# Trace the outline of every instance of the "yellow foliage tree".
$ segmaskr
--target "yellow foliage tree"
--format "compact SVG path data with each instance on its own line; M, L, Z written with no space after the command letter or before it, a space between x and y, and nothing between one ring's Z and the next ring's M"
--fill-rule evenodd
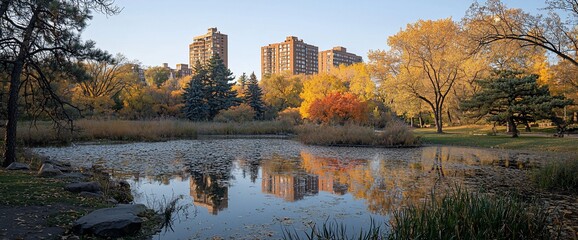
M447 100L454 87L466 79L465 63L470 57L465 46L461 45L462 39L459 26L450 19L435 20L421 20L413 24L408 24L407 28L388 38L388 44L391 48L390 52L392 73L392 78L387 80L389 86L396 86L396 91L392 95L409 95L424 102L430 109L433 114L438 133L443 133L443 116Z

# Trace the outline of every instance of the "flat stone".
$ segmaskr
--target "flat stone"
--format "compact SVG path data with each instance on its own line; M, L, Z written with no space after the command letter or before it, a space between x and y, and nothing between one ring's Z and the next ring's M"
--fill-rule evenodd
M136 233L140 230L142 224L142 220L138 215L142 214L147 208L141 204L120 204L113 208L107 208L95 210L87 215L82 217L75 221L72 228L73 232L80 235L89 234L94 234L95 236L107 238L117 238Z
M54 165L46 163L44 164L43 164L38 172L38 176L43 177L52 177L60 175L62 175L62 172L58 169L54 167Z
M87 192L96 193L101 191L101 187L99 183L97 182L80 182L78 183L71 183L67 185L64 187L66 191L75 192L73 193Z
M30 170L30 168L28 164L21 163L17 162L13 162L5 169L10 170Z

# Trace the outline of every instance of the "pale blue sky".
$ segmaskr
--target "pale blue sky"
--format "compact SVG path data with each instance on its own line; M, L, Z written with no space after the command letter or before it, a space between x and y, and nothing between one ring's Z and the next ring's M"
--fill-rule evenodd
M331 1L303 0L276 1L270 0L193 0L189 1L179 0L150 1L138 0L117 0L117 5L124 8L121 14L108 17L96 14L83 34L83 38L96 41L98 47L114 54L121 53L131 60L137 60L146 66L157 66L166 61L173 69L177 63L188 63L188 47L194 36L205 34L208 28L215 27L229 36L229 67L236 76L254 71L260 77L260 47L272 43L284 41L286 36L294 35L308 43L318 46L320 51L337 46L346 47L348 51L361 56L366 62L368 50L386 49L387 38L406 26L420 19L437 19L451 17L455 20L461 19L473 1L469 0L402 0L398 1L382 0L358 0L354 1L338 0ZM533 11L544 6L544 0L504 0L508 6Z

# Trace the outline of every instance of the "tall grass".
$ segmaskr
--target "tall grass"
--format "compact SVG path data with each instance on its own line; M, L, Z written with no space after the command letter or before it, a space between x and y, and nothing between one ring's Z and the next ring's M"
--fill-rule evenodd
M366 229L362 229L355 233L348 233L345 225L337 223L324 224L320 227L311 226L311 230L301 233L284 229L283 239L388 239L392 240L421 239L425 240L434 239L455 239L459 240L482 239L548 239L552 237L548 229L548 216L543 209L534 204L524 203L511 196L497 197L491 197L487 195L470 193L457 187L450 190L447 194L440 198L431 197L420 205L412 205L394 212L389 225L392 229L384 229L378 224L372 223Z
M486 195L470 193L459 188L455 188L441 198L432 197L421 205L411 206L395 212L391 223L392 229L388 239L549 239L551 236L547 226L548 221L546 211L534 204L524 203L511 196L493 197Z
M159 141L175 139L196 139L199 134L208 135L231 135L240 134L244 135L277 134L285 134L293 132L293 126L287 122L275 121L267 121L236 123L200 122L193 122L185 120L177 120L164 119L160 120L146 120L139 121L117 120L79 120L74 122L74 131L66 130L58 130L49 122L38 122L32 125L26 122L19 124L18 135L18 140L26 146L51 145L59 145L66 144L77 141L95 141L99 140L122 141Z
M393 121L380 131L376 131L371 127L367 127L356 125L338 125L334 126L328 125L317 125L307 124L296 127L298 139L305 144L318 145L357 145L394 147L395 146L414 146L419 144L419 140L405 124Z
M567 191L578 193L578 160L569 160L565 161L557 161L549 162L540 168L535 169L532 173L531 176L533 180L539 187L547 189L551 189Z
M301 234L295 230L283 229L283 239L293 240L297 240L304 239L311 240L348 239L368 240L377 239L385 239L386 233L382 227L382 224L377 224L372 218L370 224L365 230L361 229L357 232L352 233L348 231L347 226L342 223L335 221L331 221L326 220L323 225L319 227L314 224L310 227L309 231Z

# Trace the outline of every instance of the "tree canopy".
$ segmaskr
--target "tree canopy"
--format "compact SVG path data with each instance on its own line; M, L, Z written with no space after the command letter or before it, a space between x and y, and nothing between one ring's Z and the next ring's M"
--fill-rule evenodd
M552 96L547 85L539 86L537 83L538 76L534 74L526 75L519 72L507 71L499 71L492 77L488 79L475 81L481 86L482 90L467 100L462 103L462 107L470 112L471 115L479 118L486 117L488 121L500 123L508 123L513 137L517 137L518 133L517 124L532 122L542 119L549 119L556 123L560 123L553 109L562 108L572 103L572 101L566 99L562 96Z
M56 75L50 74L56 71L73 76L78 76L79 70L72 63L78 60L87 59L109 59L110 55L95 48L95 43L91 41L82 42L80 35L92 16L92 12L96 11L107 14L115 14L120 12L112 0L54 0L40 1L18 0L5 0L0 5L0 65L8 74L10 80L9 95L7 107L7 118L4 161L3 166L6 166L15 161L16 157L15 147L18 116L19 91L23 89L21 85L30 83L28 90L34 89L45 104L41 109L58 110L49 114L53 119L68 118L64 109L69 103L62 101L52 88L50 83Z

